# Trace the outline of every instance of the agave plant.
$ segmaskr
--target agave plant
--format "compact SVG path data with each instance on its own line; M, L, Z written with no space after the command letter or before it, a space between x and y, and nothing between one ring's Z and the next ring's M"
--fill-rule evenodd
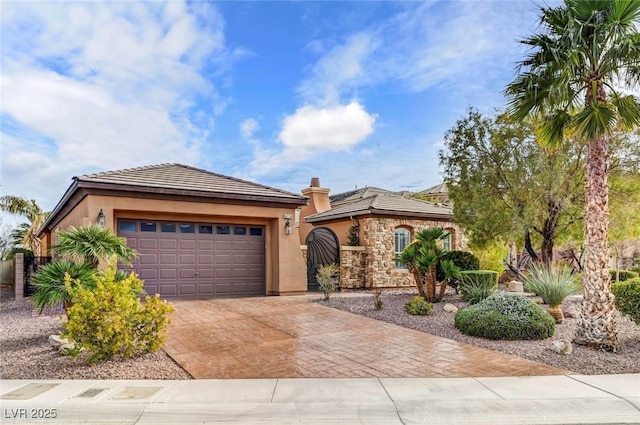
M553 316L557 323L562 323L564 318L561 306L562 302L567 296L579 293L582 289L580 282L580 277L570 268L564 265L549 266L543 265L535 265L528 274L523 277L523 282L526 289L541 297L544 303L548 305L547 311Z

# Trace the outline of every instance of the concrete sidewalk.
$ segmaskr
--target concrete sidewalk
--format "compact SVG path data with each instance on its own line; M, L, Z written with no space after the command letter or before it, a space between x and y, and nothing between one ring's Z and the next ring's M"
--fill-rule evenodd
M449 424L456 423L479 424L640 424L640 374L588 376L580 375L483 378L414 378L298 379L153 381L82 381L74 380L50 381L0 380L0 421L4 424L55 423L64 424L178 424L201 423L232 424L327 424Z

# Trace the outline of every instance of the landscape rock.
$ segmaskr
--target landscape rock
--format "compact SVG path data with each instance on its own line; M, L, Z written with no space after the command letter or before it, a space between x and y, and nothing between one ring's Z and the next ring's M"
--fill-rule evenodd
M524 293L524 287L523 283L520 282L515 280L513 280L509 282L508 289L509 292L522 293Z
M573 346L571 342L563 339L559 339L561 340L554 341L550 349L555 352L559 354L565 355L569 355L572 354L573 350Z
M571 307L564 309L564 317L567 318L578 318L580 313L578 309L575 307Z
M448 303L447 303L443 306L443 310L447 312L455 314L456 312L457 314L458 309L455 305Z
M50 346L54 348L54 349L58 349L62 346L70 343L67 339L63 338L59 335L50 335L48 339Z
M58 350L60 354L66 355L68 354L75 349L75 343L71 342L71 343L64 344L59 347Z

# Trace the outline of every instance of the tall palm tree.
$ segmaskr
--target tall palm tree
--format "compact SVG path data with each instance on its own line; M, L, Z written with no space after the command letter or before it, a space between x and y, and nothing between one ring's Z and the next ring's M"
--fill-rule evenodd
M509 98L509 110L517 119L524 119L530 115L543 116L544 122L538 132L539 138L551 146L557 146L566 137L588 145L586 197L584 235L585 249L583 283L584 299L574 342L613 351L618 348L617 326L608 270L608 198L609 138L614 129L629 129L640 125L640 101L632 95L625 95L619 87L635 88L640 81L640 0L565 0L564 6L541 8L541 33L521 41L531 48L531 53L520 63L519 74L505 91Z
M24 216L29 222L20 224L18 228L11 235L14 244L21 244L26 248L30 249L36 256L40 256L40 241L36 236L37 232L49 215L49 212L44 212L34 199L29 200L13 195L0 196L0 210L12 214Z

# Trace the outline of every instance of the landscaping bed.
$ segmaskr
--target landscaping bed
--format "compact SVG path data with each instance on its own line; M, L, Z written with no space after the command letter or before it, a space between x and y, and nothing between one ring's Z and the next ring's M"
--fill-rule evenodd
M328 301L318 301L320 304L431 334L517 356L556 367L573 371L577 374L607 374L640 373L640 326L619 314L618 324L620 347L618 352L612 353L596 350L573 344L573 354L563 356L550 350L553 342L562 339L571 341L578 319L566 318L562 324L556 325L554 336L543 340L507 341L501 340L488 340L483 338L467 336L454 327L454 315L443 310L444 303L450 303L461 309L466 305L457 294L447 293L443 302L435 304L429 316L413 316L404 311L404 304L416 295L416 291L402 290L384 291L382 295L383 310L374 310L373 295L351 296L334 296ZM563 302L563 310L580 310L580 300L573 297Z
M61 332L60 315L64 313L59 310L49 310L38 316L29 300L19 301L12 300L0 302L0 379L170 379L192 379L192 377L177 364L162 350L126 360L110 360L101 362L94 366L61 355L48 344L48 336Z

